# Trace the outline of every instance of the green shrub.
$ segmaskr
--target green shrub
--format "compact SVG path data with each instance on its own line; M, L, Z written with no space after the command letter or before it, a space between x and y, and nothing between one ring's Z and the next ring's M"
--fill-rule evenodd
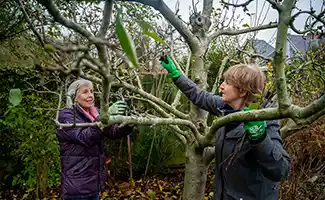
M184 163L184 146L179 142L174 134L172 129L167 126L156 126L156 136L154 136L154 127L149 127L144 125L137 127L132 135L132 156L133 172L134 176L142 176L145 172L151 146L153 140L153 146L150 158L148 169L148 173L164 173L167 165L181 164ZM108 141L112 145L107 146L106 150L112 159L111 169L116 170L115 174L119 176L124 175L129 173L129 170L127 162L128 158L127 148L127 144L126 139L123 139L122 151L121 156L120 163L117 167L118 154L120 141Z
M34 90L44 90L39 84L41 79L38 72L33 69L1 67L0 74L4 78L0 80L1 87L0 94L1 109L0 114L0 137L2 142L0 156L0 182L3 187L24 189L30 197L40 197L44 195L48 187L54 186L58 186L60 178L60 172L58 142L55 133L55 127L51 119L55 118L55 111L49 111L41 109L36 109L33 107L46 108L53 108L57 107L57 96L50 94L44 94L40 95L30 90L29 83L35 87ZM22 92L22 102L16 106L9 103L9 91L13 88L20 88ZM53 82L45 86L54 91L58 89L56 81L51 81ZM45 80L47 82L54 77L50 77Z

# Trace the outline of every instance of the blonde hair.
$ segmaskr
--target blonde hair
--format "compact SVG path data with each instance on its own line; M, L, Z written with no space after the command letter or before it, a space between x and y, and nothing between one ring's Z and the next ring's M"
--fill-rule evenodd
M262 71L257 65L253 64L239 64L231 66L223 75L225 81L234 86L240 91L238 92L245 92L247 93L245 103L247 105L256 101L256 98L254 94L258 94L262 95L265 85L266 81L266 77Z

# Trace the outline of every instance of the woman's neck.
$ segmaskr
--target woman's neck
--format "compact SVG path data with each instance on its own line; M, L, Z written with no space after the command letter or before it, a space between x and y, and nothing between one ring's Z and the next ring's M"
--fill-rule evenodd
M244 109L245 105L244 100L242 99L238 99L238 100L231 102L228 103L229 107L230 106L235 110L240 110Z
M89 108L82 107L80 104L76 104L85 111L88 112L90 112L90 108L88 107Z

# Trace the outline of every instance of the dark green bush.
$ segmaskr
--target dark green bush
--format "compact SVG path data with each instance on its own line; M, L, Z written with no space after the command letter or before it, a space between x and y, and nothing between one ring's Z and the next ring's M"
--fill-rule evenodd
M153 140L153 146L150 158L148 169L148 173L164 173L167 166L172 165L182 164L184 161L184 146L179 142L174 134L172 129L167 126L156 126L156 136L154 136L154 127L142 126L138 126L132 135L132 156L133 172L134 176L143 176L145 172L151 146ZM111 141L107 141L106 151L111 159L112 161L110 165L112 170L115 171L115 175L120 176L124 176L129 173L129 170L127 162L128 160L127 144L126 139L123 139L122 150L121 156L119 164L117 164L120 141L119 140Z

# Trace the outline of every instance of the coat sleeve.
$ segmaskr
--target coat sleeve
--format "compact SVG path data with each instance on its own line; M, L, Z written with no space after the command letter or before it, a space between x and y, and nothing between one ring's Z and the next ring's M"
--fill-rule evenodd
M96 127L76 127L72 128L66 128L58 129L57 134L58 132L59 139L62 141L68 141L72 143L79 144L86 146L92 146L99 143L98 142L103 138L102 130L100 128ZM67 123L71 124L74 123L74 114L72 109L68 109L61 111L59 117L59 122L62 123Z
M221 108L225 105L222 100L221 97L208 92L203 90L197 86L194 82L183 75L181 75L178 79L174 80L175 85L180 89L183 93L192 103L198 107L207 111L212 114L217 115L221 114Z
M133 129L134 128L127 125L120 128L118 124L114 124L108 127L105 127L103 130L105 136L111 139L118 139L126 136L131 134Z
M252 147L253 152L257 159L258 164L261 166L263 175L273 181L278 182L285 179L289 175L291 162L290 163L290 158L288 154L283 147L282 140L280 134L280 128L279 121L267 121L266 136L264 140L257 144L253 144Z

